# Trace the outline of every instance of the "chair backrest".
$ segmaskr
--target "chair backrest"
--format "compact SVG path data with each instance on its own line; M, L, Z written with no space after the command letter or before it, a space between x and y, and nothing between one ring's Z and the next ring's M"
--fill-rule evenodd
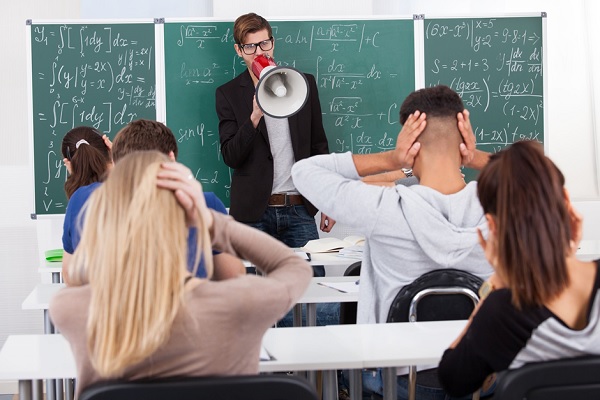
M357 302L341 302L340 305L340 324L356 324L357 310ZM362 261L358 261L348 266L344 273L344 276L360 276L361 262Z
M452 269L441 269L429 272L419 277L412 283L401 288L392 303L388 315L387 322L435 321L468 319L479 299L477 293L484 280L466 271Z
M168 400L172 399L183 400L317 400L317 395L315 391L306 380L295 376L279 375L257 375L253 376L211 377L173 379L150 381L120 381L104 382L85 389L80 395L79 400Z
M520 368L507 371L499 374L493 400L519 400L523 399L532 400L585 399L600 399L600 356L587 356L583 357L528 364Z

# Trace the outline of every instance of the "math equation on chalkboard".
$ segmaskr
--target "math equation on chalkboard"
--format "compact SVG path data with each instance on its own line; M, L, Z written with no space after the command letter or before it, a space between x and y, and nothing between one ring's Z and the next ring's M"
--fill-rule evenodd
M63 188L67 173L62 161L61 142L64 134L74 127L84 125L93 127L113 138L120 128L133 120L141 118L156 119L155 47L153 23L139 24L49 24L31 25L31 38L33 123L35 191L35 209L38 214L57 214L65 212L66 200Z
M442 84L448 85L462 97L464 105L471 113L471 118L479 149L490 152L496 152L519 140L544 141L544 86L542 17L500 17L499 18L425 19L424 27L425 59L425 77L427 86Z

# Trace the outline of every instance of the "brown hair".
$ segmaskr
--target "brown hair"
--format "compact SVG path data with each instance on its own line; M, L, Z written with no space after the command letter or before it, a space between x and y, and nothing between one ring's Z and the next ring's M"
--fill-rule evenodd
M71 163L71 172L64 185L66 195L69 199L75 191L80 187L104 180L111 158L109 149L105 144L102 138L102 133L92 127L84 126L80 126L72 129L65 134L62 141L61 150L63 157L68 159Z
M112 151L113 159L115 163L125 156L135 151L146 151L155 150L167 155L172 151L176 159L178 152L177 142L174 135L170 129L162 123L151 120L140 119L140 120L133 121L128 124L118 132L113 143Z
M478 181L478 195L484 212L493 216L496 223L496 231L498 266L501 275L511 290L513 304L518 308L525 306L541 306L561 293L569 282L566 264L572 235L568 209L564 191L564 176L552 161L544 155L540 144L532 141L516 142L509 148L491 156L490 161L480 174Z
M243 41L246 35L250 33L254 33L266 29L270 38L272 35L272 29L268 21L264 18L254 13L249 13L241 16L236 19L234 23L234 30L233 34L235 42L237 45L244 44Z

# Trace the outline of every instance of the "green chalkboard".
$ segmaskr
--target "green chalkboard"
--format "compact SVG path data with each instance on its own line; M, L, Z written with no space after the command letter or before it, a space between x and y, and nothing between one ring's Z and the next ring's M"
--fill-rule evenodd
M29 23L31 54L31 106L33 122L34 206L35 212L32 217L42 214L64 214L67 202L63 187L66 177L66 169L62 163L61 142L65 133L75 126L92 125L112 138L120 128L132 120L141 118L156 119L155 92L156 84L154 23L72 24L68 23L34 24Z
M517 141L525 139L544 141L544 85L543 17L534 17L424 19L425 86L446 84L460 94L466 107L471 111L471 118L479 148L488 152L496 152ZM469 171L466 175L471 179L476 176L476 171Z
M275 59L278 64L290 66L316 77L323 116L323 122L331 151L361 153L377 152L393 148L400 127L398 121L399 104L415 87L414 26L413 19L270 21L276 42ZM207 191L214 191L228 206L231 170L222 161L219 147L218 120L215 110L215 92L217 87L232 79L245 70L245 63L235 54L232 32L233 22L166 22L164 29L166 101L166 123L179 139L179 159L192 169Z

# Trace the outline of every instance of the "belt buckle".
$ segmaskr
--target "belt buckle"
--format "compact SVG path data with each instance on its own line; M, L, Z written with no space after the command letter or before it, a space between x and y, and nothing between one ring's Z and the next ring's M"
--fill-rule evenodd
M284 196L284 205L282 206L287 207L288 207L292 204L290 204L290 199L287 193L285 193Z

